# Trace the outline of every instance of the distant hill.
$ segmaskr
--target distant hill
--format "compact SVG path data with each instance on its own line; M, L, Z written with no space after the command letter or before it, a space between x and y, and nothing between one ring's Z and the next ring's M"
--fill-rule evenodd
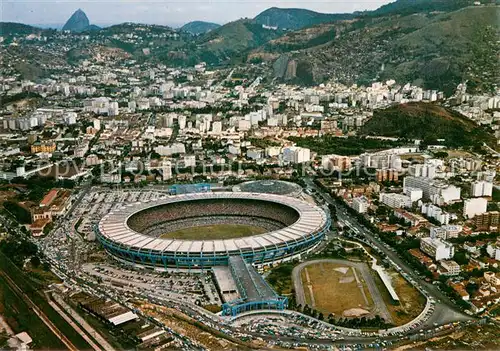
M7 37L7 36L16 35L28 35L33 33L37 33L42 31L42 29L32 26L24 24L12 22L0 22L0 36Z
M274 7L266 10L261 13L254 18L255 22L259 24L273 27L277 27L281 29L295 30L323 23L332 22L338 20L352 19L356 16L353 14L326 14L304 9L292 8L278 8Z
M270 40L277 38L283 34L280 30L265 29L259 24L252 20L246 19L242 19L224 25L201 36L196 41L196 49L189 55L196 55L196 59L212 64L235 63L240 63L245 60L249 51L262 45Z
M73 13L73 14L68 20L63 27L62 30L68 30L74 32L81 32L91 30L95 30L100 27L90 25L90 22L85 12L79 9Z
M186 24L180 28L180 30L195 35L204 34L220 27L220 25L215 23L200 21L194 21Z
M426 103L410 103L406 104L396 105L388 108L374 111L374 115L360 130L360 135L372 135L413 139L420 139L432 144L438 139L445 139L445 144L449 146L458 147L463 146L468 147L480 145L484 142L495 145L495 138L475 123L464 116L456 112L434 104Z
M332 78L345 83L371 84L373 80L395 79L401 83L409 82L431 89L443 90L449 96L460 82L468 80L470 91L493 91L496 83L500 81L498 61L500 25L498 19L499 7L494 5L469 7L446 13L417 13L403 16L398 14L379 17L370 17L366 16L349 21L339 21L295 31L271 41L250 53L252 59L260 58L270 61L275 61L281 58L276 67L276 76L300 83L316 84ZM287 71L286 66L294 68Z
M398 0L385 5L384 5L377 9L377 10L365 13L369 16L403 15L404 16L416 13L447 12L452 12L466 7L473 6L476 0ZM493 4L498 3L498 0L481 0L480 3L484 4Z

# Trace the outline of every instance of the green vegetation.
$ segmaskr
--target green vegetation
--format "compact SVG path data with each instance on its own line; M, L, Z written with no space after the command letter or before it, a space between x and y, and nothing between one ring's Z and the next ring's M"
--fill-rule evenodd
M284 263L271 270L266 278L269 283L275 290L279 294L283 295L287 295L292 293L292 272L296 264L297 263Z
M493 145L495 138L475 123L458 113L434 104L422 103L410 103L390 107L386 109L375 111L373 118L368 121L361 129L361 133L365 135L374 135L405 138L412 139L422 139L426 144L438 143L438 139L444 139L444 144L453 147L467 147L480 146L484 141Z
M29 178L14 178L12 181L13 184L21 184L26 185L27 189L29 190L28 195L19 200L27 200L31 201L38 202L42 199L49 190L55 188L61 188L72 189L76 183L72 180L65 179L61 180L57 180L52 177L33 176Z
M180 30L196 35L198 35L203 34L220 27L220 25L215 23L200 21L194 21L186 24L180 28Z
M34 286L24 272L19 269L3 252L0 252L0 272L10 277L14 282L26 295L29 298L39 307L51 321L78 349L89 349L90 347L84 339L50 306L45 298L41 289ZM1 283L0 286L4 286Z
M303 138L299 137L289 137L288 139L301 147L309 148L313 151L317 152L320 155L335 154L348 156L357 155L368 151L386 149L402 145L405 143L401 141L394 141L375 139L360 137L355 137L341 138L328 135L323 137L307 137Z
M15 333L19 333L25 331L33 338L33 344L29 346L34 349L65 349L64 345L40 319L28 305L21 296L11 289L4 277L0 275L0 313L5 319L8 325L12 328Z
M31 92L22 92L12 95L4 95L0 96L0 107L1 107L26 99L40 99L43 97L37 93Z
M5 209L6 210L15 217L18 222L22 224L30 224L31 222L31 215L29 211L18 203L13 201L6 201L3 205Z
M262 25L273 26L284 29L295 30L316 25L318 24L331 22L339 20L345 20L352 19L356 16L352 14L325 14L305 9L291 8L279 8L273 7L264 11L254 18L256 22Z

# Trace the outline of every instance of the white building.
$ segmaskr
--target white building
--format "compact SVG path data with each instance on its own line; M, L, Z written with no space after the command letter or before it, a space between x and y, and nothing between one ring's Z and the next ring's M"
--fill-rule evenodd
M218 134L220 134L222 131L222 122L220 121L215 121L217 122L213 122L212 127L212 132Z
M269 146L271 147L266 147L265 151L265 155L268 157L276 157L280 155L281 153L281 147L277 146Z
M461 189L453 185L450 185L440 180L435 180L430 178L422 177L408 176L404 178L403 188L417 188L422 189L423 193L423 199L432 201L434 204L441 205L451 203L460 200Z
M454 276L459 275L461 271L460 266L458 263L452 260L442 260L440 263L440 267L443 269L440 269L441 274L450 276Z
M186 168L195 167L196 165L196 159L194 155L188 155L184 156L184 164Z
M454 255L455 251L454 250L454 246L450 243L438 238L432 238L429 237L425 238L421 238L420 249L427 254L432 257L437 261L451 259Z
M408 196L409 196L413 203L423 198L423 193L422 189L407 187L408 188L404 188L404 194Z
M392 193L381 193L379 197L379 201L384 204L392 208L409 208L413 205L412 204L411 198L405 195Z
M352 203L352 207L356 212L361 213L365 213L367 212L370 205L370 204L367 198L363 196L359 197L357 197L353 199Z
M99 119L93 119L93 128L97 130L100 130L101 128L101 123Z
M258 160L262 158L264 153L264 150L260 148L250 147L249 149L248 147L246 154L247 158L254 160Z
M167 161L163 161L161 167L162 173L162 177L163 181L166 181L172 178L172 166L171 162Z
M471 184L471 196L474 197L490 197L492 196L493 188L493 183L485 181L476 181Z
M251 122L247 120L239 120L238 123L238 130L241 131L247 131L251 129Z
M409 174L416 177L425 177L430 178L432 179L436 177L436 174L437 168L435 165L431 164L414 164L416 165L411 165L408 169Z
M449 224L449 223L451 219L451 215L443 210L437 206L430 204L423 204L421 208L421 213L427 216L428 217L436 219L441 224L445 225Z
M463 227L459 225L443 225L445 226L437 227L431 227L430 232L431 239L432 238L439 238L445 240L447 240L451 238L456 238L458 237L460 232L462 232Z
M484 198L472 198L464 201L464 203L463 214L465 218L472 218L477 215L480 214L487 212L487 200Z
M112 103L111 101L109 105L108 116L118 116L119 114L119 107L118 102L114 101Z
M310 153L310 149L298 147L287 147L283 149L283 161L289 163L293 163L298 164L308 162L310 161L311 157Z
M497 242L488 244L487 248L486 249L487 252L490 257L498 261L500 261L500 240L497 240Z
M69 125L76 124L77 118L77 113L73 112L69 112L65 113L63 118L65 123L65 124Z
M187 119L185 115L180 115L178 118L179 129L182 130L183 130L187 127L186 126Z

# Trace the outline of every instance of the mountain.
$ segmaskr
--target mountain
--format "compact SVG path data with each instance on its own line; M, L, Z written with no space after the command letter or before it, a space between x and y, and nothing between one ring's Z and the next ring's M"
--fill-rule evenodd
M284 33L279 30L266 29L254 21L249 19L243 19L228 23L218 28L196 38L195 42L187 44L183 51L188 59L185 64L195 63L201 61L214 65L229 64L238 64L244 62L250 50L254 49L273 39L277 38Z
M371 84L373 80L395 79L401 83L411 82L429 89L443 90L449 96L460 82L468 80L470 91L492 91L500 79L498 61L500 26L498 19L499 6L490 5L463 8L453 12L437 13L416 13L408 15L393 14L379 17L363 16L353 20L333 22L295 31L270 41L248 54L251 60L260 59L275 62L275 73L277 77L299 83L316 84L332 78L347 84Z
M18 35L28 35L33 33L37 33L42 31L42 29L32 26L24 24L12 22L0 22L0 36L7 37L5 36Z
M196 35L204 34L220 27L220 25L215 23L200 21L194 21L186 24L180 28L180 30L191 34Z
M75 32L80 32L85 31L89 28L90 24L89 20L85 13L80 9L76 10L73 14L68 20L63 27L62 30L67 30Z
M367 13L368 16L382 16L398 14L399 15L408 15L416 13L426 13L439 11L440 12L450 12L458 10L462 8L474 5L475 0L398 0L385 5L384 5L374 11ZM482 3L495 2L490 0L483 0Z
M453 147L464 147L480 146L485 142L491 145L495 145L495 138L481 127L469 119L459 113L434 104L426 103L411 103L407 104L396 105L388 108L374 111L374 115L360 130L360 135L370 135L405 138L412 139L421 139L428 143L434 143L439 139L445 139L444 144Z
M327 14L315 12L310 10L294 8L278 8L274 7L266 10L261 13L254 18L256 23L267 26L290 30L295 30L319 24L341 20L351 19L356 16L353 14Z

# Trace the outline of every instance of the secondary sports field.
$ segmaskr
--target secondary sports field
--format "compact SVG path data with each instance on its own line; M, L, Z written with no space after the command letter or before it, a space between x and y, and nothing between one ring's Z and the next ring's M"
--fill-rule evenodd
M321 312L326 316L331 313L338 317L357 317L369 315L373 305L373 301L362 275L357 269L352 266L333 263L323 262L309 265L303 268L301 275L302 284L304 291L306 301L309 306Z
M260 227L247 225L235 224L218 224L216 225L194 226L195 227L186 228L161 235L160 238L188 240L214 240L231 239L256 235L266 233L265 229Z

